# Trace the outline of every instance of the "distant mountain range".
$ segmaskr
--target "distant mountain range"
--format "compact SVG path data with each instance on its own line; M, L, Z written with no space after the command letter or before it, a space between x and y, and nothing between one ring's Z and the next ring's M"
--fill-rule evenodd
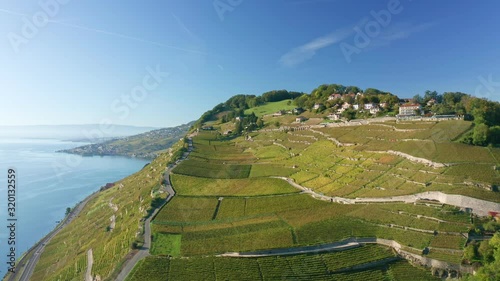
M108 140L104 142L87 145L65 150L57 151L61 152L81 155L86 156L93 156L97 155L102 156L106 155L134 157L146 159L153 159L160 153L165 151L173 144L185 135L194 122L195 121L175 127L159 129L132 136Z
M86 125L45 125L23 126L0 126L0 138L47 138L54 139L78 141L94 143L99 142L106 139L120 137L135 135L150 131L159 128L151 127L143 127L120 125L103 126L98 124L90 124Z

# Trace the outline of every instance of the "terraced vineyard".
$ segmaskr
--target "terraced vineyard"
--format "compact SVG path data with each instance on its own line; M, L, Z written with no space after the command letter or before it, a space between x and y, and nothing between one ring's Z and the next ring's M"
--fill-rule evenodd
M357 248L340 252L326 253L321 253L310 255L278 256L255 258L233 258L213 257L182 259L174 259L150 257L141 263L126 281L159 280L362 280L358 278L367 278L364 280L440 280L431 276L430 271L425 271L414 267L403 261L397 259L392 251L384 247L373 245L368 245ZM149 279L150 273L147 269L152 266L161 267L161 278ZM376 261L388 260L388 264L378 265ZM362 265L366 268L355 268Z
M180 236L180 254L200 268L200 275L208 279L219 278L232 280L236 278L217 270L218 266L236 269L242 265L253 279L274 279L284 277L316 276L323 278L401 280L412 270L424 280L433 278L429 272L397 262L386 264L381 267L343 272L337 271L350 265L337 262L329 264L327 256L344 257L346 261L355 255L355 250L337 253L249 259L217 258L213 256L229 252L247 252L324 244L351 238L370 238L375 237L397 241L410 252L421 254L425 248L431 247L427 257L458 264L466 241L465 235L472 227L470 215L453 206L420 203L408 204L395 202L390 204L340 204L315 199L307 194L298 194L299 190L276 176L289 177L311 191L328 196L359 197L379 197L411 194L433 190L466 195L500 202L500 195L482 188L469 186L463 181L472 181L478 184L495 183L498 179L495 173L483 174L464 173L460 176L455 175L461 167L474 166L458 155L447 160L459 163L450 167L432 166L420 161L386 152L397 148L406 153L415 152L400 145L413 141L420 151L432 142L434 149L425 152L429 162L440 160L441 149L455 149L449 141L471 126L463 120L439 123L377 124L362 126L289 131L272 131L251 133L248 138L223 139L214 132L201 132L194 139L195 149L191 156L173 171L172 180L178 194L159 214L153 222L155 233ZM171 265L185 260L171 259L169 276L174 280L181 276L193 276ZM486 166L495 164L490 152L476 155ZM361 256L352 259L361 262L376 262L376 255L367 255L365 261ZM351 146L338 146L332 137L341 142L356 144ZM448 126L455 127L442 135L439 130ZM308 263L307 270L300 265Z

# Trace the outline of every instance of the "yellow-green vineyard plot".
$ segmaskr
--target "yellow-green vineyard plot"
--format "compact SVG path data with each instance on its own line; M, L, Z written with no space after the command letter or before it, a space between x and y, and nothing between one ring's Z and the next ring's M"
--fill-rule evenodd
M155 232L152 238L152 247L150 251L151 255L168 255L174 257L179 257L181 254L181 235L177 234L157 232Z
M457 179L460 179L464 181L476 181L483 182L490 185L500 185L500 174L494 170L494 165L490 164L481 164L467 164L455 165L449 168L445 173L446 175L450 175Z
M207 221L212 219L218 203L217 197L189 197L177 195L165 206L164 206L154 219L155 223L160 222L174 221L174 222L197 221Z
M263 164L253 164L250 173L249 177L252 178L260 177L281 176L287 177L296 172L298 170L292 166L288 167L284 165L276 164L267 164L261 163Z
M452 263L457 264L461 264L463 259L463 251L453 251L449 249L434 248L430 248L428 253L425 256L429 258L435 259ZM465 238L464 241L465 243Z
M430 244L430 247L440 248L447 249L463 249L467 240L468 239L461 235L450 236L452 235L441 235L437 234L432 240Z
M232 219L242 217L247 217L246 210L246 204L247 198L242 198L236 197L238 198L225 198L221 203L218 214L217 219L222 220Z
M163 154L140 171L116 183L114 187L98 193L93 199L89 201L78 217L59 232L47 245L38 262L31 280L82 280L87 251L93 249L94 266L92 273L108 279L111 274L131 250L134 242L140 238L136 236L142 219L147 215L147 211L151 208L151 190L161 182L162 174L169 159L168 155ZM117 216L114 230L109 229L111 215ZM110 201L119 208L116 212L109 206Z
M387 274L391 279L389 280L419 280L424 281L429 280L440 280L440 278L433 276L429 270L425 268L421 268L413 266L405 261L398 261L393 263L389 264L389 268Z
M230 163L251 163L256 160L253 154L245 151L243 147L235 147L234 144L236 143L230 143L233 145L207 145L195 144L195 148L189 157L192 159L210 162L211 163L221 163L225 162Z
M272 221L269 222L211 230L188 232L182 233L182 239L181 252L183 256L191 256L213 254L218 254L226 252L235 252L261 250L273 248L278 248L289 247L293 245L293 236L289 226L285 223L281 221Z
M401 212L406 214L410 214L414 216L419 215L438 219L450 222L453 222L465 225L470 225L470 214L462 211L456 207L440 204L435 205L437 206L428 206L423 203L414 204L396 203L391 204L378 204L377 207L386 210L393 212Z
M394 224L399 226L408 227L430 231L456 232L467 233L469 229L473 225L464 223L450 222L440 222L436 220L417 216L417 215L407 212L401 212L388 209L383 207L383 204L368 204L348 214L350 216L360 219L384 225ZM458 217L462 217L459 213Z
M299 191L281 179L271 178L238 179L222 179L204 178L173 174L171 177L172 183L176 189L177 194L182 195L194 195L201 196L205 195L216 196L242 196L265 195L275 194L294 193Z
M211 178L246 178L249 176L251 165L225 164L208 163L207 161L192 160L188 159L189 160L182 161L173 171L174 173L191 176Z
M295 230L299 244L303 245L320 244L337 241L353 237L363 238L364 237L375 237L394 240L403 245L423 249L429 245L433 235L419 232L405 230L397 228L384 227L360 219L358 220L351 217L338 216L328 219L309 223L296 228Z
M161 281L166 280L169 273L170 263L170 259L162 257L149 256L139 261L126 279L126 281Z
M305 171L301 169L296 173L292 174L291 177L296 182L300 184L301 184L315 178L319 176L317 173L316 173Z
M499 166L500 166L500 148L497 148L489 147L489 150L496 162L496 165Z

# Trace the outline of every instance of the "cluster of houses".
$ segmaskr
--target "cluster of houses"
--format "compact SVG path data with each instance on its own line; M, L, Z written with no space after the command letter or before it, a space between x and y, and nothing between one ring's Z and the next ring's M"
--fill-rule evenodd
M351 108L359 112L368 112L373 115L377 115L381 111L387 108L389 104L385 102L377 103L368 103L362 104L352 103L348 101L355 101L357 97L364 95L361 93L356 93L343 94L335 93L328 96L328 101L331 101L339 99L344 101L342 105L337 104L333 106L334 112L326 116L331 120L341 120L343 112ZM396 115L397 118L411 118L419 115L423 115L423 109L421 105L412 101L411 99L403 99L399 101L399 114ZM305 111L301 108L297 108L287 111L281 110L271 115L276 117L288 114L293 114L298 115ZM323 103L315 103L312 109L315 110L320 110L325 108ZM298 116L295 121L298 122L303 122L308 119L302 116ZM428 107L438 102L434 99L432 99L427 102Z

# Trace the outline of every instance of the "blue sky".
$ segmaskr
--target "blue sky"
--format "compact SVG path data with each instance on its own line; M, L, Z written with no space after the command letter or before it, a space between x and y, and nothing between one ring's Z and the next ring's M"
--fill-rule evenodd
M81 124L108 122L116 124L163 127L176 125L196 119L205 111L235 94L259 94L276 88L309 92L320 84L331 83L379 88L407 98L427 90L467 92L494 100L500 100L500 32L499 1L363 0L210 0L132 1L62 0L16 1L0 0L0 79L2 94L0 105L0 125Z

